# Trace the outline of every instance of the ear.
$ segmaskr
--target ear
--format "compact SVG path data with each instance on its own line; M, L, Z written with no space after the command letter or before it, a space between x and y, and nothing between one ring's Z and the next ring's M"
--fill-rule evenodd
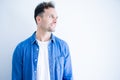
M39 24L41 21L41 17L39 16L37 16L36 19L37 24Z

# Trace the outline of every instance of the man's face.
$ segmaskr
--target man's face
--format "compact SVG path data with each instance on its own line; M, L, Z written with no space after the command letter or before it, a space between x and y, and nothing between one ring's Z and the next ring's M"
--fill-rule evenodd
M41 18L39 24L38 22L39 29L40 27L43 31L48 32L54 32L55 30L57 19L57 14L54 8L47 8L49 9L45 9L43 14Z

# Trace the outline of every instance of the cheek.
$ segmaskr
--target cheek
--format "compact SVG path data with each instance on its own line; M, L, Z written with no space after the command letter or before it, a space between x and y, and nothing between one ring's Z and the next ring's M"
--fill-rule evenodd
M42 22L44 23L42 24L47 25L51 25L53 23L52 19L49 19Z
M52 23L53 21L54 20L50 18L49 20L48 18L48 23Z

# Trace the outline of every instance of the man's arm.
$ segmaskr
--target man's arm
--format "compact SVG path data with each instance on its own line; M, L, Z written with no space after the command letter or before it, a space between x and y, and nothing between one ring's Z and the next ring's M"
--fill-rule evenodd
M23 71L22 66L23 66L22 63L22 57L21 53L22 53L20 46L17 46L13 54L12 61L12 80L23 80L22 77L22 69Z
M64 69L63 80L73 80L72 68L71 59L69 48L67 44L66 43L66 48L65 49L66 55L65 60Z

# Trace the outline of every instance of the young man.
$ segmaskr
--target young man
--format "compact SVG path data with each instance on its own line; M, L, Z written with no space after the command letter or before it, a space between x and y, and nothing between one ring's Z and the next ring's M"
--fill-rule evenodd
M72 80L72 71L70 54L69 49L67 43L53 35L52 32L56 31L55 30L57 19L57 14L55 10L55 7L52 2L42 2L44 3L40 3L35 9L34 17L37 25L37 29L33 34L32 36L18 44L13 54L12 65L12 80Z

